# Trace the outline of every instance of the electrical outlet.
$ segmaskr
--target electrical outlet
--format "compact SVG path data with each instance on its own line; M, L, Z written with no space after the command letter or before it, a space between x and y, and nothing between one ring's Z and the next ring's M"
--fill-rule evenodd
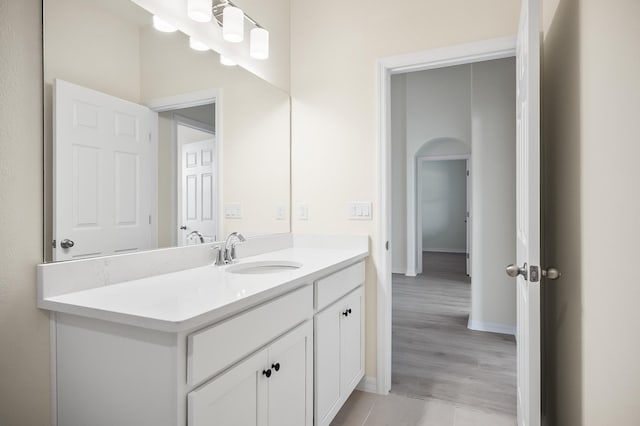
M308 220L308 208L307 204L301 203L303 204L299 204L299 220Z

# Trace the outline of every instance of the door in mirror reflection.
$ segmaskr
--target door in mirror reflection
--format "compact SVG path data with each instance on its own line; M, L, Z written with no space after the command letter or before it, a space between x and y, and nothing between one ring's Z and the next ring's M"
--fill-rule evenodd
M55 202L54 253L55 261L102 255L124 253L152 248L156 246L152 222L151 199L154 185L151 143L151 123L155 112L143 106L60 80L54 80L54 198Z

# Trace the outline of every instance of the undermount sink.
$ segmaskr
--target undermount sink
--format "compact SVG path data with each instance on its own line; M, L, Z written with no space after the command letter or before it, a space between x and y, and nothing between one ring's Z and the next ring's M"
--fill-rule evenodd
M302 263L280 260L278 261L256 261L232 265L227 267L226 272L238 274L266 274L286 272L292 271L301 267Z

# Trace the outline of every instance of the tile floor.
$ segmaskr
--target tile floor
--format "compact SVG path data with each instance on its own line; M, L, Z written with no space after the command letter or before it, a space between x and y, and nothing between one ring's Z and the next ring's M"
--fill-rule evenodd
M458 405L441 400L433 399L416 399L391 393L385 396L355 391L334 419L330 426L512 426L516 425L516 418L511 415L484 411L464 405Z

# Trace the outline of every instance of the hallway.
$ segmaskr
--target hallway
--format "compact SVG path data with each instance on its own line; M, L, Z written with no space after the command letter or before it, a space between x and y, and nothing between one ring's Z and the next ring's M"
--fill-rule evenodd
M393 340L392 393L423 399L432 398L492 412L516 415L516 349L514 336L475 331L466 328L470 309L470 280L465 273L465 254L424 252L423 257L423 274L416 277L409 277L398 274L393 274Z

